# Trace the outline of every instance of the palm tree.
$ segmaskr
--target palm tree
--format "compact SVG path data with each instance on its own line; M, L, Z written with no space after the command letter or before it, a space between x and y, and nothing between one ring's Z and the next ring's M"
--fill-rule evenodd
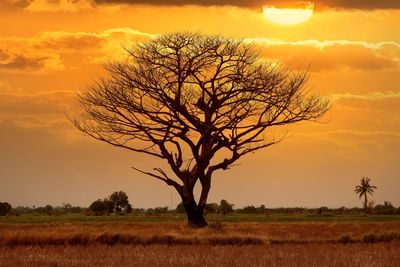
M368 200L367 198L367 194L373 195L374 191L374 189L377 189L377 187L370 184L370 178L366 177L363 177L360 181L360 185L358 185L355 187L355 191L359 196L360 199L363 195L364 197L364 209L368 208L367 207Z

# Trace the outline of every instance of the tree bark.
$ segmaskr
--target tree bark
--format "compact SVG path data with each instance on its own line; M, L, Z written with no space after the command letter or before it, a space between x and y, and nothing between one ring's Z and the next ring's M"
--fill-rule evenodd
M367 195L365 192L364 197L364 209L367 210Z
M193 227L198 228L206 227L208 224L205 219L204 216L204 208L199 206L194 199L193 195L189 196L182 196L182 202L184 206L186 213L189 225Z

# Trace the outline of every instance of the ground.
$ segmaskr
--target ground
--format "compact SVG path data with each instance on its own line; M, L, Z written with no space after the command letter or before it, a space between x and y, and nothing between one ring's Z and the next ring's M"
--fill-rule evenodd
M25 216L0 218L0 266L182 266L360 266L397 266L400 261L400 216L319 216L297 215L237 215L227 216L217 215L209 216L210 226L203 229L195 229L188 227L181 215L147 216L113 216L95 217L80 215L65 215L61 216Z

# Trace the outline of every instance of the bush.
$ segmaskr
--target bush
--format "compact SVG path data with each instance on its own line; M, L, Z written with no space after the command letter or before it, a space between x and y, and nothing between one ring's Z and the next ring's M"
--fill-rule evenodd
M206 204L205 209L205 213L218 213L219 205L216 203L208 203L210 204Z
M100 199L94 201L89 207L90 214L93 215L97 216L104 215L108 215L109 213L109 208L107 204L108 203L106 203Z
M93 202L89 207L89 214L98 215L107 215L111 213L115 213L121 215L132 212L132 207L128 200L128 197L125 192L121 191L115 191L115 192L111 194L108 198L102 199L104 200L99 199Z
M185 209L183 203L181 202L177 205L176 210L176 212L179 213L185 213Z
M338 242L344 244L349 244L354 242L354 240L348 235L343 235L342 237L338 239Z
M5 216L9 214L11 210L12 207L11 206L8 202L0 202L0 216Z
M219 208L219 211L224 215L228 213L232 213L233 211L233 204L228 203L225 199L221 200Z

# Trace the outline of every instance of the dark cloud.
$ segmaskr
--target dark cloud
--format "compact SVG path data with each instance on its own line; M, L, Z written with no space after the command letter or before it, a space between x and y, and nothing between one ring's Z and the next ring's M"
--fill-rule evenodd
M99 4L111 4L115 3L120 4L138 4L161 5L168 5L177 6L188 5L211 6L232 6L254 8L269 4L280 5L291 5L299 2L300 1L284 0L236 0L184 0L182 1L178 0L93 0ZM316 0L318 1L313 1L317 7L323 8L346 9L396 9L400 8L400 0Z
M14 69L21 70L39 70L43 68L44 68L47 59L45 58L29 58L22 55L18 55L13 58L13 59L8 61L4 63L0 62L0 69L11 69L16 70ZM4 58L6 58L5 55Z
M60 61L58 55L52 55L48 53L44 53L40 54L35 51L23 51L23 49L17 48L12 48L7 50L0 47L0 70L15 71L41 71L45 69L60 69L62 66ZM5 41L2 45L7 44ZM24 50L29 50L28 48ZM0 40L1 41L5 40Z

